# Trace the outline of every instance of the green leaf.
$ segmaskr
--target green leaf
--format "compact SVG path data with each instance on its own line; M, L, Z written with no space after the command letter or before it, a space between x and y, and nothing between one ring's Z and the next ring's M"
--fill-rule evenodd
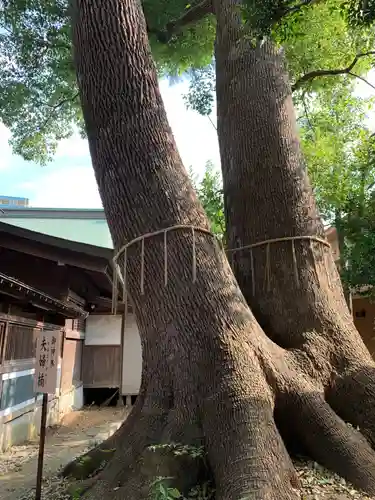
M173 499L177 499L181 498L181 494L178 489L174 488L169 488L168 491L169 497Z
M342 270L342 278L350 287L375 284L375 258L375 208L373 187L375 182L375 147L373 134L366 126L366 117L371 100L362 99L353 95L352 86L335 89L306 101L304 107L300 109L300 135L310 179L313 185L318 206L326 222L335 225L339 233Z
M208 161L205 167L205 172L202 179L198 184L197 179L193 180L200 201L211 223L211 229L213 233L217 235L220 239L224 239L225 227L224 207L221 172L217 169L216 169L212 162ZM205 451L201 448L197 448L189 451L195 456L201 456Z
M164 482L160 482L158 485L158 487L159 491L162 496L162 498L167 498L167 489L163 483Z

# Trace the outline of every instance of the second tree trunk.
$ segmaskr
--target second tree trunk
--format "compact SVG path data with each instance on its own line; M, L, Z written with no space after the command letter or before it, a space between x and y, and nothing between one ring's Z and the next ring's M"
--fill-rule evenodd
M138 0L75 0L73 25L76 68L92 160L108 223L116 249L137 239L127 250L126 269L124 258L119 260L121 272L134 303L143 349L142 395L135 412L114 441L116 448L111 459L86 495L88 499L141 500L147 497L149 483L157 476L173 476L181 480L179 486L185 497L200 475L184 468L174 455L167 460L149 460L149 446L177 442L205 447L216 490L216 500L269 499L288 500L295 498L296 475L275 421L288 422L294 438L300 441L316 459L326 464L369 492L375 493L375 455L359 433L346 426L325 400L329 380L340 375L332 388L333 396L346 391L352 375L370 375L371 365L351 365L344 378L333 361L343 362L342 350L337 349L337 361L327 340L320 343L321 356L315 360L309 351L283 349L264 334L246 304L223 253L207 230L208 223L180 160L166 116L148 43L144 18ZM226 68L234 90L243 54L236 47L224 57L237 59L237 65ZM370 401L363 414L363 432L370 437L373 430L372 406ZM302 339L314 351L322 332L309 330ZM362 348L357 342L357 353L348 341L345 360L351 362ZM352 384L356 398L364 387L362 378ZM218 14L219 27L227 11L224 7Z

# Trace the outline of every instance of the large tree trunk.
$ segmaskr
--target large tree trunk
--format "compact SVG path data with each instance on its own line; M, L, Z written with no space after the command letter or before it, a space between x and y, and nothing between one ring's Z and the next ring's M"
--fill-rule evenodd
M325 402L322 382L315 377L317 366L301 371L299 354L284 350L267 337L256 322L239 289L225 257L212 236L206 232L208 223L181 163L166 117L148 44L144 18L138 0L76 0L73 12L73 36L78 80L93 165L111 233L117 249L137 237L176 225L186 226L168 233L168 283L165 287L164 234L156 235L129 247L127 253L127 284L134 303L142 342L143 358L142 398L133 417L115 438L116 448L112 458L85 497L96 500L105 498L135 500L146 498L148 485L153 476L176 476L184 493L199 479L199 471L186 470L186 462L160 454L152 461L146 448L151 444L174 442L186 444L204 443L215 483L217 500L264 499L290 500L295 497L296 474L274 420L275 413L281 420L293 422L293 437L302 441L317 459L321 459L363 488L375 493L375 455L357 431L347 427ZM306 436L304 420L310 422ZM296 413L301 420L293 420ZM202 228L193 231L190 226Z
M206 233L208 223L181 163L166 117L148 44L144 20L137 0L76 0L73 15L75 59L83 109L93 165L111 233L117 249L137 236L177 225L187 227L168 233L168 285L164 287L164 239L162 234L146 240L144 251L144 294L140 287L141 243L129 247L127 254L127 280L129 293L133 300L143 346L143 375L145 394L142 409L127 434L123 433L113 458L88 496L92 498L104 498L111 492L111 498L145 498L144 485L150 478L139 460L148 444L174 440L189 443L204 439L217 487L217 499L238 499L262 487L266 493L275 487L268 483L270 477L277 477L275 485L285 498L291 498L289 475L293 470L273 421L274 396L266 381L256 351L264 350L269 364L273 365L268 349L277 349L262 333L244 301L224 256L212 236ZM193 247L195 251L196 281L192 274ZM191 226L203 228L193 234Z
M315 239L324 239L324 232L303 162L298 137L289 81L281 51L268 41L251 44L249 33L238 16L238 0L216 0L217 31L216 50L218 131L223 173L225 208L229 256L239 285L261 326L270 338L298 360L298 371L313 378L318 385L321 397L327 401L340 417L358 427L371 443L375 444L375 365L356 330L346 304L339 276L329 247ZM293 240L265 243L271 239L297 237ZM306 422L305 432L309 432L310 422ZM328 455L320 459L329 463ZM236 249L256 244L253 248Z

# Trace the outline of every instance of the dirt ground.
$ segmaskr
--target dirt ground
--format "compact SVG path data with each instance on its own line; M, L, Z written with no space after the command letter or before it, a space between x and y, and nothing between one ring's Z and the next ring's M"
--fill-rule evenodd
M44 465L44 476L47 480L55 475L58 470L74 458L105 439L115 431L126 417L128 410L124 408L107 408L99 409L93 407L67 414L63 419L60 426L47 429ZM20 500L27 492L35 487L38 453L38 441L29 442L22 446L16 446L0 456L0 500Z
M374 500L375 497L367 495L356 490L342 478L328 471L314 462L301 460L294 463L302 484L302 489L300 493L301 500Z
M47 434L44 467L43 500L70 500L67 491L68 483L57 476L57 472L70 461L105 439L115 431L126 417L129 411L124 408L85 408L84 410L72 413L66 416L59 427L49 429ZM38 449L38 442L30 442L22 446L13 447L9 452L2 454L0 461L0 500L34 500ZM327 471L316 463L305 461L296 461L295 465L302 484L300 495L301 500L375 500L375 497L368 496L357 491L343 479Z

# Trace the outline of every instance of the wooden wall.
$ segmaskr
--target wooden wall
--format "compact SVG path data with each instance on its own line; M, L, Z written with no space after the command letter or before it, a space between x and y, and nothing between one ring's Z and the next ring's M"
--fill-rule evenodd
M16 364L22 366L23 363L28 364L35 359L36 340L38 335L43 329L48 330L60 330L62 336L62 328L60 325L48 324L33 319L0 313L0 324L3 325L0 331L2 334L2 339L0 343L2 347L0 361L2 368L2 372L9 365Z
M359 332L365 344L369 350L372 356L375 358L375 332L374 328L375 324L375 303L371 302L368 298L353 298L353 313L354 321L355 325Z
M100 345L84 345L83 350L82 375L83 383L85 388L115 388L120 387L120 373L121 351L121 346L119 345L106 346Z
M340 258L340 255L338 237L337 232L335 227L331 227L326 230L326 237L328 242L331 246L331 249L333 256L335 262L339 262Z
M138 395L141 382L142 366L142 355L140 338L134 314L129 313L126 319L126 327L122 337L123 315L97 314L91 314L86 321L85 344L83 350L83 383L85 388L120 388L121 395ZM120 367L121 357L123 364L122 371ZM123 348L123 356L120 355Z
M34 391L34 376L36 340L38 335L42 330L60 330L62 336L62 331L60 326L39 322L29 318L26 318L0 313L0 420L16 418L25 411L30 405L34 405L36 395Z
M61 384L60 388L62 393L68 392L72 387L80 384L82 380L82 353L83 341L74 339L64 339L63 354L61 377Z

